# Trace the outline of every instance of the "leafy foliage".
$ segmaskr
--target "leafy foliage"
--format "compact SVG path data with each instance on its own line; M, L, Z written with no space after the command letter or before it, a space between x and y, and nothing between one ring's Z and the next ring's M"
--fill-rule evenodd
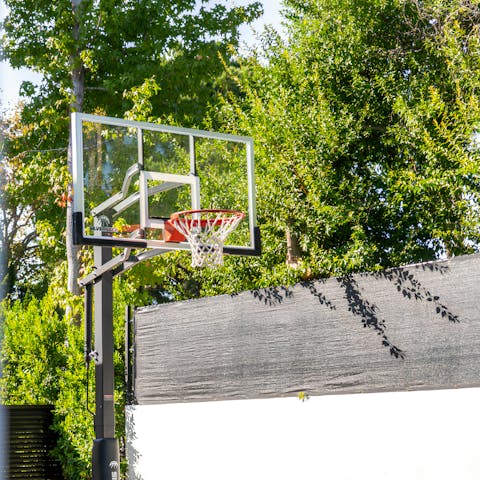
M3 402L7 404L51 404L55 406L55 428L60 435L57 455L63 462L66 478L86 478L91 446L87 445L89 439L93 438L92 419L85 413L85 371L83 366L82 345L82 336L80 330L65 319L63 315L64 308L52 292L40 300L33 297L27 297L22 301L4 301L1 306L3 321L3 339L2 358L3 374L0 383Z
M204 1L185 0L125 2L89 0L48 2L19 2L6 0L9 12L3 24L2 55L15 67L28 67L42 74L43 82L39 88L25 81L21 89L24 101L8 129L3 166L13 173L6 194L9 212L22 212L22 223L29 223L29 241L17 248L22 232L14 227L4 239L8 264L8 275L5 281L8 292L23 282L26 288L37 288L43 294L49 279L40 286L29 280L31 271L64 257L66 249L71 264L69 229L65 240L65 218L70 200L67 146L69 142L69 114L72 109L121 117L128 111L148 119L150 110L183 125L200 124L207 106L215 102L226 81L218 54L229 56L227 46L238 44L239 26L254 20L262 11L259 1L242 7L232 7ZM26 247L30 260L21 260Z
M18 112L10 117L4 127L5 142L4 155L0 161L0 185L2 229L0 235L2 253L5 261L5 270L1 272L0 281L4 283L5 292L23 296L28 289L33 294L43 295L51 278L45 266L55 264L59 258L63 257L64 247L60 233L65 222L66 188L68 177L66 165L66 145L55 148L48 148L51 143L61 145L56 138L63 135L61 131L65 126L63 122L54 124L51 117L45 114L41 126L28 122L26 111L22 117Z
M186 254L181 253L150 261L163 275L155 275L159 286L177 299L217 294L298 281L317 276L341 275L355 271L371 270L475 251L478 240L479 153L477 135L480 113L475 93L480 79L477 7L469 2L422 2L353 0L309 2L285 1L288 35L285 42L272 30L265 31L262 48L233 66L225 64L227 74L235 88L224 93L221 104L214 107L205 127L253 136L255 143L258 213L264 249L261 258L227 258L225 267L211 271L191 271ZM293 235L298 245L300 260L296 265L285 264Z
M2 402L6 404L49 404L54 405L54 429L58 432L60 439L53 453L61 461L66 479L89 479L91 470L91 452L94 435L93 426L93 416L88 412L87 407L92 411L94 407L93 403L87 404L87 384L89 389L89 403L94 397L94 377L93 366L90 367L90 380L88 384L83 353L83 327L72 323L65 315L66 299L75 312L82 308L78 298L69 297L58 283L54 283L43 298L27 297L17 301L6 300L0 304L0 315L3 325L1 358L3 375L0 379L0 391ZM124 313L126 305L141 305L151 300L149 295L121 282L115 282L115 305L114 314L116 393L117 428L120 433L124 432L125 422L124 416L125 396L124 371Z
M264 39L265 50L255 57L246 59L241 69L229 71L243 90L243 97L229 95L215 118L218 125L231 131L251 134L256 140L259 209L265 240L265 255L278 264L280 252L284 251L289 227L298 237L304 267L318 275L340 274L426 260L440 256L471 252L478 242L478 146L475 142L480 112L475 94L479 80L478 6L470 2L424 2L348 0L338 1L323 0L312 2L286 1L289 37L286 44L272 32L266 32Z
M61 97L69 100L72 93L71 70L80 68L85 76L87 95L85 99L85 109L91 111L99 107L109 113L126 111L121 94L140 85L155 73L165 91L157 100L157 108L162 105L170 114L172 108L190 118L194 116L192 111L201 112L207 96L211 99L212 83L220 71L216 52L224 51L227 44L237 44L239 25L253 20L261 13L261 5L257 2L247 6L230 8L220 3L207 6L203 0L196 10L196 0L144 1L132 2L85 0L73 3L66 0L55 2L18 2L6 0L9 13L4 24L5 31L4 44L5 55L14 67L26 66L45 75L43 95L51 98L54 91L59 91Z

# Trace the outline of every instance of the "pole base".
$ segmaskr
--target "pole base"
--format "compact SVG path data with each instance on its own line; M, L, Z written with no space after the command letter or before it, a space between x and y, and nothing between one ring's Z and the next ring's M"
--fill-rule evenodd
M120 480L120 465L119 444L117 438L102 438L100 439L95 439L93 444L92 459L93 480Z

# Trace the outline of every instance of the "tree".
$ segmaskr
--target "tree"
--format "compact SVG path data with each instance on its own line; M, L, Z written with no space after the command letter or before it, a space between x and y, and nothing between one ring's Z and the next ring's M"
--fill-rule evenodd
M229 70L243 90L244 98L230 95L216 116L217 125L255 136L259 186L259 214L263 222L265 260L270 259L270 269L284 261L288 249L302 259L299 275L329 275L429 260L440 256L472 252L478 243L479 167L478 131L480 111L476 93L480 77L479 18L478 3L465 0L420 2L401 0L327 0L300 2L289 0L285 2L288 34L286 43L270 31L264 37L264 49L257 59L247 59L242 70Z
M28 291L36 295L42 295L47 288L53 269L45 267L54 265L63 254L63 246L56 235L64 223L63 207L65 200L63 196L68 180L66 165L61 168L57 167L59 156L62 160L66 152L66 146L55 149L40 150L35 147L42 144L36 128L22 121L18 110L2 122L2 133L5 141L5 145L0 163L0 218L1 230L0 235L2 263L0 271L0 280L4 292L20 298Z
M24 155L23 165L45 162L40 152L61 148L68 144L67 118L71 111L103 112L112 115L123 115L132 105L132 96L149 79L161 85L153 101L157 115L170 115L172 120L189 124L200 123L204 109L217 95L215 83L221 68L217 53L227 54L227 45L238 43L238 28L242 23L251 21L262 12L258 1L248 6L231 8L218 4L207 6L207 0L152 1L84 0L49 2L44 0L40 2L6 0L9 13L4 23L5 34L3 39L4 55L15 68L25 66L42 74L45 81L38 91L28 82L21 87L27 101L22 111L21 123L27 126L27 132L21 132L24 140L37 155ZM66 248L69 266L69 290L77 293L78 251L73 245L71 227L71 184L63 194L66 208ZM71 146L68 147L68 158L56 158L58 170L66 163L71 171Z

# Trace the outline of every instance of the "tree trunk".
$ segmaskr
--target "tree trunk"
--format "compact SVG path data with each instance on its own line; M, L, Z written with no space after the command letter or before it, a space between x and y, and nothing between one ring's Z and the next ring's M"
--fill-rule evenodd
M72 36L76 46L76 51L72 54L70 63L73 92L73 100L69 110L72 112L81 112L83 108L85 89L85 69L80 55L81 51L80 38L80 18L81 14L80 9L82 0L75 0L71 2L75 20L72 32ZM66 224L66 243L68 270L68 274L67 287L69 292L75 295L80 295L80 288L78 283L80 267L79 252L79 247L73 244L73 207L72 203L73 195L73 186L70 181L68 187ZM71 177L72 175L72 130L70 132L68 151L68 170Z
M293 223L293 219L288 218L287 221L286 235L287 247L287 255L286 262L289 267L294 268L299 268L301 263L302 254L298 240L298 236L294 230Z

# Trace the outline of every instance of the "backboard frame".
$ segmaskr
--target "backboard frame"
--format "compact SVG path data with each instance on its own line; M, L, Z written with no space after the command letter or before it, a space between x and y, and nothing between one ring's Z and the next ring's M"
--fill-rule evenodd
M89 235L85 232L84 222L85 214L84 200L83 127L84 122L97 123L111 127L120 127L136 130L138 142L138 162L128 169L122 190L91 210L99 212L108 207L132 200L125 199L125 193L132 177L138 174L140 179L140 189L139 194L141 223L152 228L160 228L163 221L148 218L148 194L147 180L160 180L185 185L191 189L192 209L200 209L200 192L201 186L196 172L194 144L196 138L217 140L244 144L247 158L248 212L244 212L249 225L249 238L251 243L247 246L227 245L224 249L224 254L246 256L259 256L261 252L260 232L256 222L255 180L253 139L249 137L187 128L148 123L75 112L71 114L73 195L73 240L76 245L102 246L139 249L154 249L160 251L191 250L187 242L167 242L160 240L137 238L123 238ZM145 171L143 165L143 131L150 131L169 134L188 136L190 147L190 175L177 175L166 172L153 172Z

